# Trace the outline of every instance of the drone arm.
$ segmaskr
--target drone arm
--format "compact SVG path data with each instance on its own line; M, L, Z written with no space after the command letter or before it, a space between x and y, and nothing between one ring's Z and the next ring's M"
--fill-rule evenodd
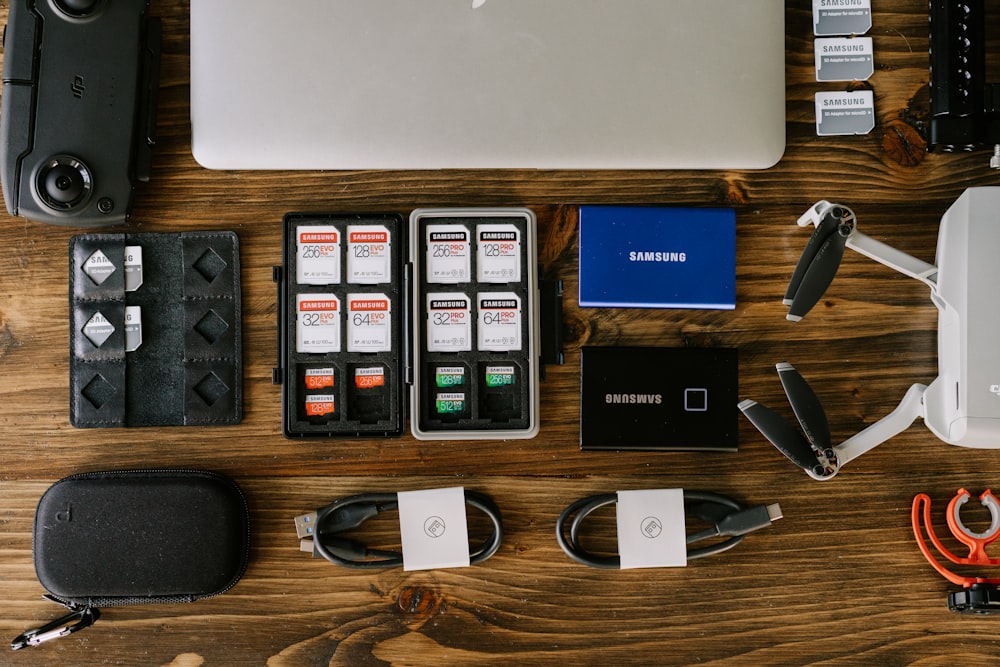
M923 282L933 289L936 283L937 267L921 260L859 232L854 229L845 244L858 252L903 274ZM811 224L818 228L827 212L835 207L846 209L846 207L823 200L819 200L796 220L798 225L804 227Z
M914 257L860 232L855 231L847 241L847 246L864 255L903 274L927 284L932 289L936 288L937 267Z
M897 407L888 415L842 443L834 447L840 467L903 431L911 425L916 418L923 415L923 394L926 389L925 385L917 383L911 386Z

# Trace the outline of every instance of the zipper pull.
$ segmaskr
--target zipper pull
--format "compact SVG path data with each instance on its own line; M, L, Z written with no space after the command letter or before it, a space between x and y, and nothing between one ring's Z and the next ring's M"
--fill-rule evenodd
M89 606L80 606L70 603L68 604L46 594L44 598L60 604L70 610L70 613L38 628L24 632L12 641L11 650L18 650L26 647L35 646L47 641L69 635L92 625L100 616L99 609Z

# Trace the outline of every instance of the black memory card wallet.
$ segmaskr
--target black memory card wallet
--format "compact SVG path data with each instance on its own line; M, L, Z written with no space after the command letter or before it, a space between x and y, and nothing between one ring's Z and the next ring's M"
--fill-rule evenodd
M235 232L92 234L74 236L70 243L70 422L77 427L111 427L236 424L242 419L242 349L239 244Z
M248 505L237 483L220 474L197 470L140 470L84 473L64 478L49 488L42 497L36 510L33 534L34 565L39 581L50 594L46 597L70 609L70 615L19 636L11 646L18 649L68 634L94 623L101 607L157 603L189 602L225 593L239 581L248 563L250 530Z

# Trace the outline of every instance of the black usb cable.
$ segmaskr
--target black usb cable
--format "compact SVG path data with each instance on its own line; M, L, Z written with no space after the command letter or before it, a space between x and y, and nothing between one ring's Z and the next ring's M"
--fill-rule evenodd
M300 550L322 557L334 564L353 569L373 569L403 566L403 554L398 551L369 548L360 541L340 535L355 528L383 512L398 509L397 493L370 493L356 495L339 499L316 511L295 517L296 532L300 540ZM492 522L492 533L477 546L470 546L470 564L477 564L491 557L499 548L502 537L502 517L499 509L490 497L474 491L464 490L466 504L485 513Z
M741 542L746 534L767 527L783 516L777 503L746 508L731 498L717 493L683 490L685 514L695 516L713 526L687 535L686 542L688 546L687 556L689 560L717 554L731 549ZM588 515L600 508L617 503L618 497L617 492L590 496L572 503L561 514L556 525L556 535L559 545L568 556L577 562L594 568L620 569L621 563L619 555L600 555L589 552L580 545L581 525ZM718 543L703 547L691 548L693 544L717 537L729 538ZM570 526L566 536L567 521Z

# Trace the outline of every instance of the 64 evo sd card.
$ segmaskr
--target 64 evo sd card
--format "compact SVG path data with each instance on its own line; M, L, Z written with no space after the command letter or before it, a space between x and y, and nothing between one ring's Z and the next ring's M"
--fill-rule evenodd
M385 294L373 293L347 294L348 310L348 352L381 352L391 350L392 345L391 326L391 301Z

